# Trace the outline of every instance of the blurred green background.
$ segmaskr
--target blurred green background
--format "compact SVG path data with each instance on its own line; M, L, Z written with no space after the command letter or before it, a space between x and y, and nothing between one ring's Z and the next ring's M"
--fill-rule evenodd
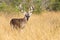
M46 10L47 11L60 11L60 0L0 0L0 11L7 12L20 12L19 8L19 4L22 4L23 6L23 10L27 11L30 6L34 6L34 13L39 13Z

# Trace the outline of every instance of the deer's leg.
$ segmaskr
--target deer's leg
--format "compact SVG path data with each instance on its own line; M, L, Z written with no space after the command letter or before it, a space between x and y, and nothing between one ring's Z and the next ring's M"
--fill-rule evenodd
M14 26L11 22L10 25L13 29L14 27Z
M11 24L12 29L17 29L17 25L15 25Z
M22 30L25 26L25 25L24 23L21 27Z

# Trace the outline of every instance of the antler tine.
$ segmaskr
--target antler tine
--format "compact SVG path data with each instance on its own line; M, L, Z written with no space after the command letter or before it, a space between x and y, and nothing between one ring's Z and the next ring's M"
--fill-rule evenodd
M29 12L32 13L34 9L34 7L32 5L29 9Z
M19 7L20 11L25 15L27 13L23 8L22 4L20 4Z
M29 11L29 15L31 15L34 9L32 5L31 8L30 6L28 13Z
M19 4L19 8L22 13L24 12L22 5L23 4Z

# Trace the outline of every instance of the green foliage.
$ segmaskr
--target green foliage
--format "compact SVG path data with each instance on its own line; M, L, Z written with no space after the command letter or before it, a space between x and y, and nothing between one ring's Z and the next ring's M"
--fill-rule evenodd
M40 3L42 1L37 0L34 2L35 8L34 12L37 13L41 12Z
M44 10L41 10L44 8L41 8L41 2L42 0L31 0L34 2L32 3L31 4L30 0L25 0L27 1L21 0L9 0L9 2L8 3L4 2L4 1L0 3L0 11L9 12L19 12L19 11L18 7L20 3L24 4L21 6L23 6L23 10L28 11L29 7L32 5L34 5L34 12L32 13L39 13ZM42 6L45 6L46 6L45 9L47 10L48 9L55 11L56 11L60 10L60 0L50 0L46 1L46 4ZM47 3L48 5L47 6L46 5ZM45 1L43 1L43 2L44 2ZM49 2L48 3L48 1L49 1Z
M55 4L52 4L51 8L52 6L52 10L56 11L60 10L60 1L58 0L57 0L53 3Z
M2 2L4 3L0 3L0 11L6 8L7 7L6 3Z
M8 5L4 2L3 1L0 5L0 11L7 12L15 12L13 11L18 12L18 7L17 6L13 7L10 5Z

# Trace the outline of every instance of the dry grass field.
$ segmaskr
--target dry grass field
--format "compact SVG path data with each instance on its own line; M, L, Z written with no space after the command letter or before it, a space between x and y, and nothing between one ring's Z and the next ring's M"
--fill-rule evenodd
M15 13L10 14L2 12L0 12L0 40L60 40L60 12L43 12L40 14L39 15L33 14L31 16L24 29L22 29L22 31L14 29L13 30L9 23L12 18L19 18L24 16L21 14L15 14L17 13L13 14Z

